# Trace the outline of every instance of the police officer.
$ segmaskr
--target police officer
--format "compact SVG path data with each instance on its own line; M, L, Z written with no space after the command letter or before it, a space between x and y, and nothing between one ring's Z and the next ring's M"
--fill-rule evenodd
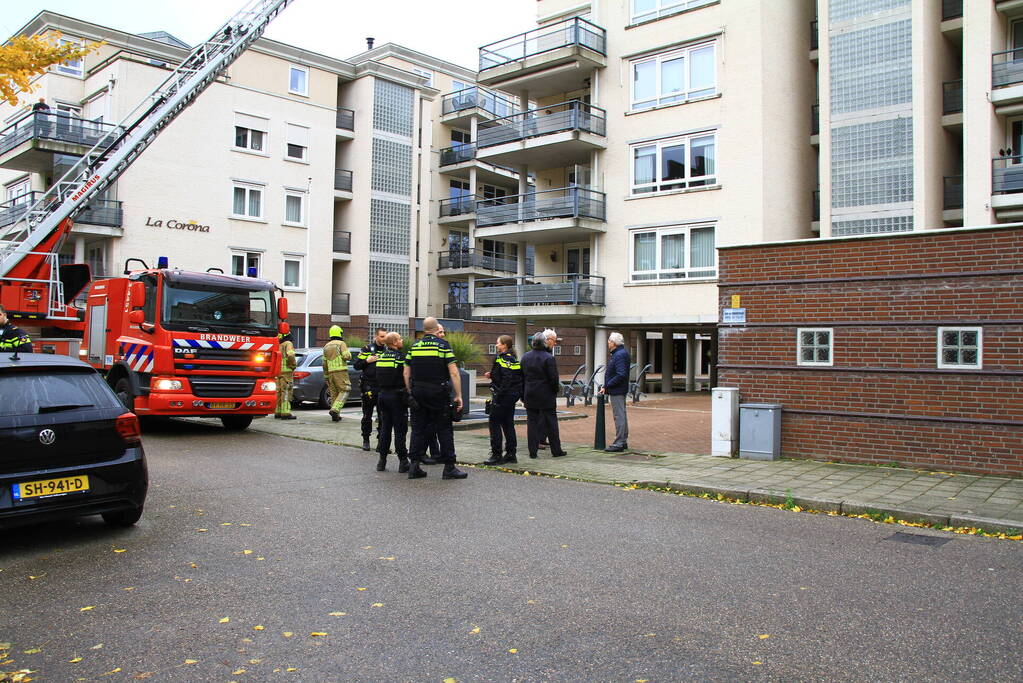
M437 335L439 325L435 317L428 317L423 321L424 337L411 346L404 369L404 383L411 396L410 405L412 412L412 431L409 457L411 461L408 477L412 479L428 476L420 464L426 452L428 441L436 434L441 448L440 459L444 466L442 477L446 479L463 479L467 477L466 473L456 468L455 463L450 395L453 388L455 409L461 410L462 402L460 380L454 355L449 344Z
M385 338L388 333L386 329L379 327L375 329L374 338L362 348L353 362L354 367L361 371L360 383L361 405L363 413L361 424L361 431L363 439L363 451L371 451L370 440L373 424L373 411L377 403L376 366L379 357L386 349Z
M21 330L10 322L5 308L0 305L0 352L20 352L31 353L33 349L30 338Z
M279 335L279 347L281 357L279 371L276 379L277 385L277 404L274 417L278 419L292 420L297 418L291 413L291 403L293 387L293 373L297 364L293 340L288 323L282 323L281 331Z
M380 353L376 361L377 410L380 421L378 432L378 447L379 459L376 471L385 471L386 461L392 442L393 431L394 445L399 461L399 472L408 472L409 466L406 438L408 423L404 378L405 357L402 351L403 343L401 335L396 332L388 332L384 338L385 350Z
M347 363L351 358L351 353L343 340L343 329L339 326L335 325L330 328L329 333L330 340L323 348L322 363L324 376L330 397L331 405L329 413L333 422L341 421L340 411L344 406L351 389Z
M517 438L514 425L515 405L522 396L523 388L523 375L520 364L514 353L514 339L509 335L501 335L496 342L497 356L490 371L486 375L492 382L491 387L493 394L490 406L489 425L491 444L491 457L483 463L489 465L499 465L503 463L516 463ZM504 443L504 457L502 457L502 435Z

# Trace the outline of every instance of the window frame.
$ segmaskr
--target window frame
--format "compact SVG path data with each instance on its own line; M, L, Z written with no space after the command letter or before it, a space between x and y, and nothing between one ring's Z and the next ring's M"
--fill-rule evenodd
M84 57L80 57L75 60L68 60L71 62L76 62L78 65L77 69L68 66L68 62L61 62L53 65L53 71L61 75L82 79L85 79L84 70ZM58 40L58 45L69 44L73 44L82 47L85 43L84 39L61 36Z
M305 254L300 254L287 252L283 252L282 255L281 288L286 291L305 291ZM286 280L287 276L287 263L290 261L298 263L298 285L288 285Z
M719 95L718 85L717 40L713 39L695 43L679 48L630 60L630 73L629 86L630 90L629 111L634 113L701 100ZM703 94L691 95L691 76L692 52L710 47L712 50L714 71L713 80L713 92L708 93L704 92L705 88L699 91ZM655 91L652 103L637 105L635 89L636 90L635 68L639 65L651 62L655 63ZM674 94L662 92L662 66L664 62L675 60L681 57L685 60L685 87ZM670 97L680 97L681 99L665 102L661 101Z
M646 12L642 15L637 15L635 9L635 0L629 0L629 6L630 26L669 17L682 12L719 2L719 0L655 0L657 6L655 10Z
M796 333L796 356L797 366L818 367L832 367L834 364L834 346L835 342L834 333L834 328L812 327L814 328L797 328ZM828 361L804 361L802 358L803 345L802 340L802 334L806 332L811 332L815 334L823 332L828 333ZM815 343L812 348L821 348Z
M497 355L497 351L496 344L489 344L488 347L487 354L493 356L493 355Z
M230 217L234 219L262 222L266 222L265 216L266 186L253 183L238 181L232 181L232 187L230 213ZM245 191L245 203L246 211L251 204L250 192L259 192L259 215L239 214L235 213L234 196L237 189L241 189Z
M308 67L293 64L289 64L288 79L288 92L291 94L307 97L309 96L309 89L310 71ZM296 90L292 88L292 74L295 70L304 74L304 90Z
M629 284L653 284L666 283L709 282L718 279L718 257L716 245L716 223L695 223L688 225L676 225L651 228L636 228L629 230L628 263ZM691 265L692 230L711 229L714 235L714 266L703 266L695 267ZM679 234L685 235L684 252L684 264L682 268L662 269L660 265L662 261L662 237ZM655 268L651 270L635 270L635 240L638 235L650 233L656 235L655 252ZM693 277L689 275L691 271L706 271L714 269L714 275ZM685 273L685 277L661 277L662 273L675 273L680 271ZM639 279L636 275L654 275L648 279Z
M419 76L427 79L425 85L428 87L433 87L434 79L434 72L423 69L416 67L412 67L412 72Z
M710 187L718 184L718 175L717 130L711 130L663 139L649 141L630 145L630 197L640 197L657 196L677 191ZM680 179L668 180L660 180L661 169L663 162L663 149L684 144L686 148L686 176ZM692 177L693 141L708 138L712 138L714 157L714 174ZM650 147L655 147L655 181L640 184L636 183L636 150ZM661 189L664 185L679 186Z
M936 345L936 361L938 369L978 370L983 368L983 327L975 326L944 326L937 328ZM953 363L946 363L943 359L943 353L946 347L944 346L943 335L947 332L975 332L977 335L977 360L976 364ZM961 344L955 348L963 349Z
M240 249L230 249L230 255L229 272L233 275L247 277L247 272L249 265L249 259L254 257L256 261L256 277L260 277L262 273L263 261L263 252ZM242 274L235 273L234 262L235 257L241 257L243 261Z
M307 204L308 198L308 193L302 190L286 188L284 190L283 216L281 221L282 225L306 228L308 225L307 215L308 216ZM287 220L287 206L289 197L297 197L300 202L300 221L296 222Z
M268 156L269 152L268 146L269 136L269 132L234 124L235 132L233 146L234 150L257 155ZM254 132L260 133L262 137L262 147L258 148L251 146ZM246 146L242 146L238 145L239 131L246 131Z
M301 124L285 122L284 135L284 159L289 161L309 164L309 144L311 136L311 127ZM294 142L293 141L291 128L300 128L305 130L305 139L306 145L301 145ZM294 156L290 154L290 148L293 146L301 150L301 156Z

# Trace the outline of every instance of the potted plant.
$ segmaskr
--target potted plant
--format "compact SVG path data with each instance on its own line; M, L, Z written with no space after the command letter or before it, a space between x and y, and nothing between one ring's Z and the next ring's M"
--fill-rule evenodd
M476 342L476 335L462 331L456 331L445 334L445 339L450 345L457 362L462 382L463 414L468 414L470 399L475 396L476 369L468 369L468 366L480 363L484 357L484 352L482 346Z

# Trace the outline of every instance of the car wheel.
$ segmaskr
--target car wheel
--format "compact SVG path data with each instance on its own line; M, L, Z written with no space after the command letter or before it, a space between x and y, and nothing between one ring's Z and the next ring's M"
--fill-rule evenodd
M112 512L102 513L102 517L105 524L111 527L127 527L132 526L138 522L142 515L143 511L143 507L129 509Z
M318 405L320 408L325 409L329 408L331 404L328 388L325 385L321 390L319 398Z
M223 416L220 418L225 428L230 431L242 431L248 428L254 418L250 415L231 415L229 416Z
M114 390L115 393L127 410L134 412L134 396L131 387L131 382L125 377L120 379L115 383Z

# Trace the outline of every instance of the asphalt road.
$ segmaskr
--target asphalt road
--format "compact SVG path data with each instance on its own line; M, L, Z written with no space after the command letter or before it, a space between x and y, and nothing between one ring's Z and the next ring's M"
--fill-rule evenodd
M1020 680L1023 676L1023 544L701 500L653 492L474 470L466 481L442 481L435 466L426 480L410 481L393 471L377 474L371 454L316 443L183 423L168 423L151 429L145 438L152 483L146 514L135 529L111 532L95 518L33 527L5 534L0 549L0 642L11 642L11 659L0 671L31 668L37 681L456 681L901 680ZM948 540L941 546L895 541L897 531Z

